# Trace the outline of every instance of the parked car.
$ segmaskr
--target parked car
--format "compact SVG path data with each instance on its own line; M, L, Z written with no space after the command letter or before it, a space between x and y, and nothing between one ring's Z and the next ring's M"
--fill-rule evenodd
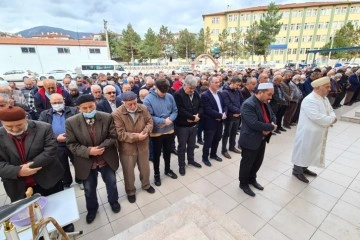
M66 74L69 74L73 80L74 79L77 77L77 73L73 72L75 71L67 70L53 70L47 73L39 75L40 79L45 78L49 78L47 77L53 76L55 80L63 80Z
M359 67L359 63L351 62L353 63L348 62L343 65L346 65L348 67L352 67L350 68L355 67Z
M38 77L38 74L29 70L12 70L10 71L3 73L5 74L0 75L0 80L13 81L18 82L22 82L25 78L34 77Z

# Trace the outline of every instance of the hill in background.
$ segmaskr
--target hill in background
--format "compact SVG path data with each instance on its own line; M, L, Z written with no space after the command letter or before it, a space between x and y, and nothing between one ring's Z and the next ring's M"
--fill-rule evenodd
M64 35L68 35L73 39L79 39L85 37L87 37L94 34L92 33L80 32L76 32L59 28L52 27L48 26L39 26L32 28L21 31L16 34L21 34L22 37L29 38L36 35L40 35L53 32Z

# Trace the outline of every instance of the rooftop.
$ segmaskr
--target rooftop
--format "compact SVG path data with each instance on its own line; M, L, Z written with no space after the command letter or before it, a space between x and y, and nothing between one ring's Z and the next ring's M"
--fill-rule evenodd
M316 7L333 6L347 4L360 4L360 2L358 1L339 1L335 2L309 2L301 3L281 4L276 6L280 9L280 10L285 9L304 8L311 7ZM234 10L232 10L221 12L206 14L203 15L203 18L207 16L215 16L227 14L232 13L252 12L259 11L263 11L267 10L268 6L267 5L265 6L261 6L245 8Z
M82 40L80 42L79 40L65 39L67 40L59 39L51 39L31 38L4 38L0 37L0 44L3 45L7 44L10 45L54 45L59 46L57 45L68 46L93 46L106 47L106 42L104 41Z

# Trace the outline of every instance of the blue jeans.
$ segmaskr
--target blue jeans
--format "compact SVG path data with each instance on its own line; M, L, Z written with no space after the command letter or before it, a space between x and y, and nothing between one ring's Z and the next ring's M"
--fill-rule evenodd
M88 212L96 212L99 206L97 198L97 192L96 194L98 172L100 172L103 180L106 185L108 201L109 203L113 203L118 201L118 193L116 183L116 176L115 171L111 169L107 164L106 166L99 168L91 169L88 177L83 182L85 192L86 206Z

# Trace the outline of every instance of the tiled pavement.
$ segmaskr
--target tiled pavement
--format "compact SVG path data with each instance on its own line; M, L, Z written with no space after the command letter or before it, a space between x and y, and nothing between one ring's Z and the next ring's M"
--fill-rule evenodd
M311 182L307 184L300 182L291 175L291 165L290 161L296 128L294 128L280 135L274 136L267 146L264 162L258 174L258 181L266 187L264 191L255 191L257 195L253 198L247 196L238 187L238 174L240 155L230 152L232 159L225 159L221 163L214 161L212 167L203 166L200 170L190 166L186 168L186 175L175 180L162 176L162 187L156 187L156 194L150 194L140 189L139 179L135 180L138 188L136 203L130 204L126 197L121 169L117 172L118 178L118 187L122 209L120 213L114 215L107 201L105 186L99 177L98 195L100 206L96 219L92 224L88 225L85 220L86 212L84 194L75 183L74 186L81 219L75 223L76 229L85 231L78 239L107 239L163 209L191 193L201 193L258 239L270 240L295 239L329 240L334 239L360 239L360 158L360 124L339 121L330 129L326 152L326 169L320 169L312 168L320 175L315 178L310 178ZM177 157L172 155L171 165L173 170L178 174ZM1 184L0 191L0 204L8 201ZM201 148L196 150L196 159L201 163ZM351 109L348 106L336 111L338 115Z

